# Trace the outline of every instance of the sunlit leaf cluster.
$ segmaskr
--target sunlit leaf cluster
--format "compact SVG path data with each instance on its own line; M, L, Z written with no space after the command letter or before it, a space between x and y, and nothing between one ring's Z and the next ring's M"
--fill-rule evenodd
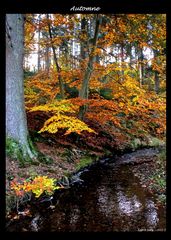
M21 181L22 180L18 181L15 180L11 181L11 190L13 190L14 191L16 196L21 197L19 196L23 196L27 193L32 192L35 196L37 198L41 196L41 194L45 193L48 195L52 195L53 193L56 189L60 189L61 187L55 185L56 180L52 178L48 178L47 176L38 176L33 179L31 180L32 179L26 180L28 179Z
M44 124L44 126L40 129L39 133L45 132L46 131L50 133L54 133L58 132L58 129L64 129L66 130L65 135L72 133L70 132L75 132L79 134L83 131L94 132L94 130L93 130L87 126L84 122L73 116L68 116L64 114L67 113L75 113L78 108L77 106L72 104L69 100L63 100L59 101L55 101L52 103L44 105L32 107L29 112L35 112L39 111L52 113L54 115L48 119Z

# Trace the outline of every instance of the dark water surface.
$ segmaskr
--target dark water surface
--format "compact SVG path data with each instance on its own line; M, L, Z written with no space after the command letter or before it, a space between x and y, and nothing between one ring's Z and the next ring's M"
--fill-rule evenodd
M32 209L34 213L32 217L22 217L9 225L6 231L30 231L51 232L55 231L70 232L103 232L126 231L165 231L166 223L165 209L157 207L154 197L148 192L148 189L142 188L137 177L135 177L127 165L106 164L101 162L90 167L87 171L83 171L80 177L83 181L74 184L68 189L63 190L61 194L57 193L54 197L52 204L56 206L53 209L49 208L50 202L46 203L46 205L40 204Z

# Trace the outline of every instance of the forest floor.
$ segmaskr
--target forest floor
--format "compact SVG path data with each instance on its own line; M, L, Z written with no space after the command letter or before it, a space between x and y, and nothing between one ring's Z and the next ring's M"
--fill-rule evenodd
M45 176L59 180L63 177L68 177L81 168L91 163L95 160L102 156L102 153L91 151L87 152L87 150L81 150L77 148L73 143L72 148L69 146L58 146L51 143L39 142L35 142L36 147L38 151L48 158L46 159L51 159L52 161L43 160L39 162L33 163L27 163L23 166L18 159L14 159L9 156L6 156L6 209L8 213L12 209L10 208L16 207L14 201L14 197L13 199L14 193L10 188L10 184L12 180L19 180L33 178L37 176Z
M19 162L7 156L6 161L6 200L6 207L7 213L11 211L9 210L14 207L14 203L11 197L13 194L10 188L10 181L14 179L27 179L31 177L33 178L37 176L45 176L59 180L63 177L68 177L83 167L88 165L97 160L104 157L102 153L97 152L93 151L89 151L82 149L78 148L73 143L72 147L61 146L57 146L50 143L41 142L37 141L35 143L37 147L38 151L51 158L54 162L41 162L38 164L26 164L25 166L21 166ZM165 205L166 203L166 164L166 152L164 148L161 148L158 155L153 159L151 161L142 163L143 164L130 165L130 168L134 174L134 175L138 177L143 187L147 187L150 192L156 196L159 205Z

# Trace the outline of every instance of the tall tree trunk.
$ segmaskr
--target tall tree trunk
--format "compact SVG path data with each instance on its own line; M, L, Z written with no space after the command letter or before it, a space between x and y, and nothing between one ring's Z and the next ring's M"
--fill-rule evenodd
M160 85L159 73L156 69L154 72L154 90L158 95L159 91ZM153 50L154 56L154 58L157 58L158 54L157 50ZM156 61L157 63L157 60Z
M51 30L50 22L48 21L48 27L49 35L51 43L51 45L53 53L54 60L58 74L59 85L61 98L63 99L65 98L65 94L64 85L63 81L61 77L61 70L59 66L58 61L56 54L55 47L53 43L52 31ZM47 13L47 19L49 20L49 16Z
M50 50L49 46L46 46L45 51L45 69L49 76L50 61L50 58L49 54Z
M81 50L80 55L81 53L81 59L85 59L87 56L87 42L86 40L88 39L85 39L81 41ZM86 35L87 37L87 21L85 17L84 16L81 20L81 32L84 36Z
M116 43L114 50L116 51L114 52L118 52L115 54L115 60L118 65L119 61L119 47Z
M159 75L158 71L155 71L154 75L155 87L154 88L156 89L154 89L157 94L159 93L160 84Z
M139 68L139 83L141 88L144 83L144 70L143 59L144 61L143 49L141 48L139 48L138 54Z
M129 57L130 59L129 64L130 68L132 68L133 62L132 48L132 46L130 42L129 51Z
M86 69L85 72L81 88L79 92L79 97L83 99L88 99L88 95L89 83L90 77L93 70L94 55L94 52L95 50L98 37L100 22L99 14L98 16L97 14L96 25L93 41L92 45L92 49L90 53L89 58L88 64ZM82 106L80 109L79 114L79 118L82 119L84 118L84 115L86 111L86 106Z
M24 37L24 19L22 14L7 14L6 17L6 136L12 140L18 143L18 151L20 151L20 157L22 153L22 155L24 160L33 159L36 155L34 151L33 147L29 138L26 116L24 101L24 88L23 69Z
M123 83L124 79L124 43L122 43L121 46L121 80Z
M40 24L41 16L39 13L38 20L38 25L39 23L38 28L38 52L37 53L38 59L37 66L39 72L41 68L41 64L40 51Z
M60 48L59 48L61 53L64 58L62 61L64 61L64 64L66 68L69 68L69 46L68 41L64 39L61 44Z

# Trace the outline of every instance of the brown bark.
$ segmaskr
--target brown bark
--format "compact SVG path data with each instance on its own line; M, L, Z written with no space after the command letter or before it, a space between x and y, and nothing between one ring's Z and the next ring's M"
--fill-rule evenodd
M40 56L40 24L41 16L39 13L38 21L38 25L39 23L38 28L38 50L37 54L38 58L37 67L38 71L40 71L41 67L40 59L41 61Z
M98 37L100 22L100 17L97 15L95 31L93 40L92 45L92 49L90 53L89 58L88 64L86 69L85 72L81 88L79 93L79 97L83 99L88 99L89 82L93 68L94 57L94 52L96 48L96 45ZM82 106L84 107L80 108L79 114L79 118L82 119L83 119L84 115L86 111L86 106Z
M123 65L124 61L124 43L121 43L121 82L125 81L124 80L124 63Z
M154 72L154 84L155 82L154 87L154 91L158 94L159 93L160 85L159 73L156 69ZM158 54L156 50L153 50L154 54L154 58L157 58Z
M144 68L143 61L144 59L143 50L141 47L139 50L139 58L138 56L139 60L139 82L141 88L144 83Z
M60 67L58 63L58 60L56 55L56 51L55 51L56 49L53 43L53 40L51 28L49 21L48 20L48 27L49 35L51 43L51 45L53 53L54 60L58 74L59 85L61 98L63 99L65 98L65 94L63 81L61 77L61 71ZM47 19L49 20L49 16L47 13Z
M81 50L80 55L81 53L81 59L85 59L87 56L87 42L85 39L81 41ZM81 24L81 30L82 34L87 35L87 29L86 31L87 26L87 22L85 16L83 19L82 17Z

